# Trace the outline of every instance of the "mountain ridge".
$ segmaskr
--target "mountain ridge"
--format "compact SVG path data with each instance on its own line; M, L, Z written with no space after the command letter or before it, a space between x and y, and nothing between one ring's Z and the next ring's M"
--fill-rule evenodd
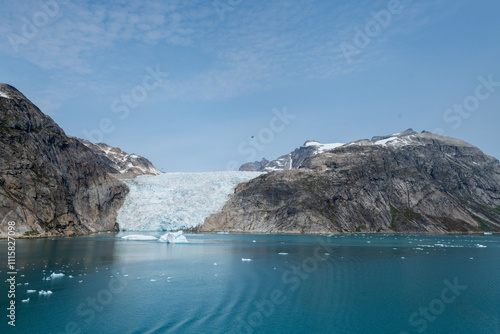
M301 147L288 156L297 162L291 167L268 173L239 186L221 211L208 217L198 230L205 231L224 231L273 233L277 232L290 233L398 232L439 233L500 231L500 162L469 143L458 139L437 135L425 131L419 134L410 129L401 133L343 144L320 153L311 154L310 145Z

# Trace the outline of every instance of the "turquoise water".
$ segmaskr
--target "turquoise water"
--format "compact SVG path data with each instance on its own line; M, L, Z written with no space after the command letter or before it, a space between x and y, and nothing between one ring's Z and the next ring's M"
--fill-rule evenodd
M17 240L17 269L16 304L16 329L7 325L8 288L6 241L0 241L0 247L6 255L0 259L1 269L0 301L3 311L0 333L282 333L500 333L500 238L496 236L426 236L362 235L330 236L266 235L218 235L186 234L190 244L166 244L153 241L127 241L120 239L121 234L100 234L86 237L27 240ZM63 277L45 280L52 272L65 273ZM53 291L52 295L40 296L38 290ZM29 295L26 290L38 291ZM20 301L29 297L27 304Z

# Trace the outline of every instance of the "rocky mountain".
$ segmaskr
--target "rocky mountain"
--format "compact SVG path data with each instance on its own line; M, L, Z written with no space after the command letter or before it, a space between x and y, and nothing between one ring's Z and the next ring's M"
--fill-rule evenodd
M266 167L270 162L266 159L264 158L260 161L258 161L246 163L240 166L239 171L248 171L252 172L259 171L264 171Z
M372 232L404 232L439 233L500 231L500 162L472 145L460 140L425 132L419 134L410 129L401 133L348 143L323 146L315 142L309 142L288 156L292 160L283 170L262 175L246 183L240 184L221 211L207 218L199 230L213 231L315 233ZM309 154L314 149L317 153Z
M268 161L264 157L261 162L256 161L244 164L240 167L239 171L259 171L266 172L286 170L300 167L303 162L308 158L337 148L346 145L353 144L337 143L323 144L314 140L308 140L303 145L292 152L284 155L272 161ZM393 136L402 137L410 135L415 133L411 128L403 132L391 135L374 137L370 140L364 139L357 142L363 142L370 141L373 143L383 143L383 140L390 138Z
M9 221L15 222L15 235L72 235L117 229L116 220L117 212L129 191L126 185L109 174L110 166L105 164L97 154L75 138L70 137L48 116L44 114L20 92L12 86L0 83L0 236L6 237Z
M119 148L112 147L104 143L100 143L94 144L84 139L76 138L78 140L93 151L101 161L107 168L108 172L116 178L123 179L127 179L134 178L140 175L160 175L164 173L159 170L146 158L133 154L126 153Z

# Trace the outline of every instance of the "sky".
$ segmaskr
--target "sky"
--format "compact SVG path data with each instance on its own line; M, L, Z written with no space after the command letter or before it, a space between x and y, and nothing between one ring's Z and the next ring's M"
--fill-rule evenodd
M370 1L352 0L270 1L256 0L174 1L166 0L116 1L82 0L34 0L12 1L0 0L0 81L14 86L60 125L68 135L108 144L144 156L164 172L184 172L234 170L244 163L265 158L272 160L295 149L309 139L325 143L346 142L413 129L418 132L425 130L461 139L479 147L487 154L500 159L500 0L398 0Z

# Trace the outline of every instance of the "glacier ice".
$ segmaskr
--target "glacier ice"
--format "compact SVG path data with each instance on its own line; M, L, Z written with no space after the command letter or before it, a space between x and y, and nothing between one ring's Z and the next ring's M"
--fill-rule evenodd
M145 235L141 235L133 234L135 235L130 235L124 236L121 238L125 240L142 241L157 240L157 238L153 236Z
M178 232L167 233L161 236L159 240L158 239L159 242L176 243L188 243L188 241L185 236L184 236L182 231L178 231Z
M192 227L202 224L209 215L221 209L230 194L232 194L237 184L249 180L258 176L263 173L249 172L231 172L181 173L168 173L157 176L140 176L131 180L124 180L130 188L130 192L118 214L117 221L122 231L173 231Z

